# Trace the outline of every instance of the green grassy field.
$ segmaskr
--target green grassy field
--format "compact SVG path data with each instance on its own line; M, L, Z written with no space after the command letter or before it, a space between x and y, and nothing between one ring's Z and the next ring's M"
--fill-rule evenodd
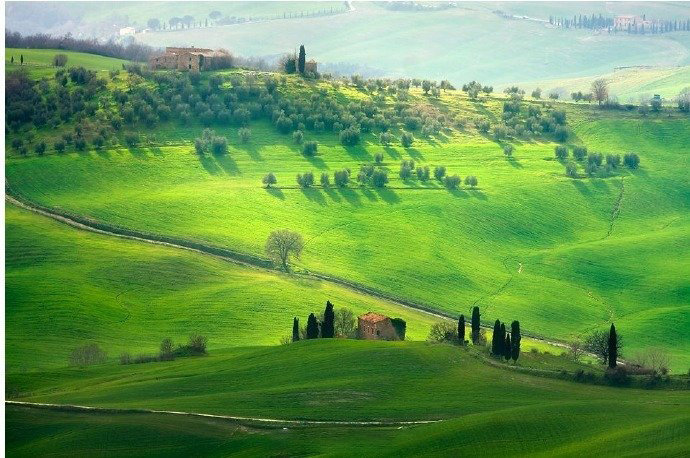
M293 345L269 348L244 348L170 362L128 366L103 365L84 369L65 369L28 376L16 375L8 377L8 384L23 389L22 400L54 402L121 408L139 407L235 415L279 418L358 420L396 420L447 419L434 425L399 428L334 427L271 429L242 428L227 422L140 414L94 414L49 412L8 407L8 448L22 455L42 450L89 450L90 446L123 454L146 443L146 438L159 433L162 441L150 453L184 453L190 441L200 441L200 450L253 453L260 449L307 454L329 453L339 455L361 454L360 442L367 442L373 454L444 454L487 450L486 446L515 441L515 454L573 455L584 453L684 454L690 445L687 440L690 400L687 391L644 391L594 386L531 376L487 365L466 350L446 345L407 342L396 343L331 340L327 341L304 341ZM217 442L219 435L234 429L234 434L222 444ZM78 431L60 440L68 431Z
M53 59L56 54L64 54L68 56L68 60L65 68L80 66L92 70L104 72L110 70L122 70L122 64L129 62L125 60L77 52L61 50L5 48L5 72L14 71L25 68L33 78L37 78L52 77L57 69L53 65ZM24 65L20 65L20 56L24 56ZM10 63L12 57L14 57L14 63Z
M497 9L529 8L537 11L523 11L547 19L550 13L539 4L525 5L466 3L460 7L437 11L391 11L376 3L355 2L355 11L337 16L248 24L227 27L141 34L136 39L144 43L159 46L183 43L229 48L232 52L246 56L273 56L291 51L301 43L306 46L308 56L323 64L345 63L348 70L378 76L447 79L457 85L473 80L494 84L547 79L588 76L609 73L617 66L638 65L670 66L690 64L687 41L678 41L672 35L690 35L686 32L651 36L597 33L588 30L552 28L542 22L504 19L492 12ZM647 7L650 17L688 18L687 7L664 3ZM575 14L590 14L605 5L594 6L566 4L567 18Z
M688 269L687 243L688 227L684 145L690 142L687 118L655 116L642 119L631 114L602 112L593 107L566 106L575 142L605 153L638 152L642 158L641 170L604 179L571 179L564 177L562 165L552 159L554 144L546 142L517 142L513 159L507 160L496 143L471 131L452 131L447 135L418 140L412 148L383 147L370 135L359 147L342 147L333 134L308 134L320 143L318 156L306 159L291 141L264 122L252 123L252 139L248 145L238 143L236 128L216 129L230 140L230 155L199 157L192 152L191 139L200 134L202 127L169 125L145 133L150 145L132 150L116 147L94 152L7 159L6 174L11 187L29 199L125 227L184 237L261 256L266 236L274 229L286 227L303 233L306 245L299 267L345 278L402 298L413 300L446 312L468 314L473 304L481 305L485 321L520 319L525 331L554 338L571 339L615 322L626 341L628 355L654 344L670 350L673 370L686 372L689 361L688 292L684 274ZM294 175L308 170L332 172L345 166L356 170L376 153L383 152L392 179L387 188L295 189ZM450 192L434 182L421 188L396 177L400 159L413 159L423 165L447 165L449 173L479 176L479 188ZM491 115L501 108L498 101L489 102L485 108L468 103L462 95L442 96L443 105L470 116L484 108ZM280 189L265 190L260 184L262 175L275 171Z
M667 104L672 105L674 100L683 89L690 86L690 65L680 67L658 68L639 68L625 69L597 76L566 79L536 81L521 83L515 83L520 87L525 89L528 94L537 87L542 89L544 97L552 92L560 93L562 98L569 100L572 92L582 91L584 93L590 92L593 80L602 77L609 83L609 90L611 95L617 97L621 103L628 102L637 104L642 99L648 99L657 94L665 98Z

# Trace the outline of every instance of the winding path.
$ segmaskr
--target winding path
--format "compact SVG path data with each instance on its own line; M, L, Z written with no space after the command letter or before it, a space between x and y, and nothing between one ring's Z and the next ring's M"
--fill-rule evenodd
M231 250L184 239L146 233L132 229L124 228L52 208L44 207L12 194L10 186L6 186L5 200L14 205L79 229L106 235L196 252L246 267L265 271L277 275L288 275L272 268L270 262L257 256L236 252ZM457 316L435 310L431 307L373 289L361 284L317 272L306 271L290 274L325 281L344 287L361 294L390 302L398 306L413 310L442 319L457 320ZM557 347L568 348L564 342L551 340L523 331L522 335ZM492 325L482 324L485 329L492 329ZM500 288L501 292L507 284Z
M386 421L348 421L326 420L298 420L252 417L220 415L190 412L134 408L128 409L95 407L67 404L60 404L40 403L6 400L4 404L9 405L59 411L74 411L90 413L115 414L124 414L129 413L175 415L179 416L208 418L266 425L285 426L289 425L296 426L407 426L436 423L444 420Z

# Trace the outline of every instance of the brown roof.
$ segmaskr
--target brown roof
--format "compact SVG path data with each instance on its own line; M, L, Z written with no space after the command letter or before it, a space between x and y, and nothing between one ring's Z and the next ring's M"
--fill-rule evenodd
M360 316L359 317L360 320L367 321L373 323L375 323L388 319L388 317L377 313L371 312L366 313Z

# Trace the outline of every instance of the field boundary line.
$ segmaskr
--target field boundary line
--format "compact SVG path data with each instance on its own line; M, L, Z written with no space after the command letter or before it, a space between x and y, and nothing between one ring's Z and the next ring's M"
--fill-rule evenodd
M418 425L437 423L443 421L442 419L430 420L388 421L373 420L361 421L329 420L305 420L283 419L222 415L179 411L136 408L115 408L99 407L65 404L42 403L6 400L4 404L41 409L64 411L73 411L93 413L116 414L150 414L173 415L188 417L197 417L251 423L258 423L268 425L327 426L395 426Z
M19 207L47 217L76 228L101 234L195 252L205 255L209 255L228 262L278 275L285 274L273 268L272 262L257 256L205 244L201 242L154 234L150 234L135 230L124 228L111 224L93 220L83 216L55 208L44 207L18 195L6 184L6 201ZM301 272L293 272L292 276L300 276L307 279L316 279L339 285L358 293L390 302L398 306L409 309L442 319L448 319L457 321L459 315L436 310L431 307L373 289L364 285L344 279L313 271L305 270ZM522 331L523 336L562 348L568 347L565 342L545 338L527 331ZM490 323L481 323L481 327L492 330L494 326Z

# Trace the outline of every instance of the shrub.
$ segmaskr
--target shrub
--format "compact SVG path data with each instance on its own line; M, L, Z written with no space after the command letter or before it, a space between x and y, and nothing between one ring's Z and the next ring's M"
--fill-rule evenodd
M457 189L461 182L460 176L456 175L447 175L444 179L444 183L447 188L450 189Z
M172 360L174 359L173 348L173 343L170 338L166 338L161 342L159 354L159 358L161 361Z
M105 143L105 139L103 136L99 135L93 139L93 144L95 148L99 149L103 147Z
M412 133L407 132L403 132L401 136L401 143L403 147L408 148L413 144L414 140Z
M240 128L238 131L238 136L240 140L241 143L247 143L250 141L251 137L251 130L247 128Z
M46 143L43 141L41 141L37 143L35 147L35 152L39 155L43 155L46 149Z
M80 138L75 139L74 146L75 144L75 149L77 149L79 151L84 151L86 148L87 144L84 138L82 137L78 137Z
M157 362L159 359L158 355L144 354L139 354L131 361L135 364L140 364L153 362Z
M638 168L640 160L638 155L635 153L628 153L624 155L623 162L625 166L631 169L635 169Z
M383 153L376 153L374 157L376 164L381 164L383 161L384 157Z
M307 156L313 156L317 153L318 147L318 143L315 141L309 141L304 144L303 149L303 153Z
M434 175L437 180L441 181L445 175L446 174L446 170L445 166L436 166L434 169Z
M192 354L198 354L196 355L206 354L207 340L206 336L197 335L199 334L195 334L189 337L189 341L187 346Z
M371 177L372 183L375 187L379 188L384 187L388 180L387 171L378 167L374 172Z
M16 150L17 150L23 146L23 142L22 139L18 138L14 138L11 143L13 148Z
M478 182L477 178L474 176L467 176L465 179L465 185L467 185L473 188L477 186Z
M323 172L320 177L320 183L323 188L329 187L330 183L330 179L328 173L324 172Z
M510 144L507 144L503 146L503 151L506 156L512 156L512 154L514 150L514 146Z
M57 67L64 67L66 64L68 60L68 56L65 54L60 53L62 54L56 54L53 58L53 65Z
M296 179L299 186L303 188L307 188L311 187L314 183L314 178L313 173L310 171L303 174L298 174Z
M335 184L339 187L343 187L347 186L348 183L350 178L350 173L349 169L342 169L344 170L336 171L334 173L334 180Z
M196 138L194 142L195 149L196 153L200 155L204 154L206 147L205 142L200 138Z
M426 167L417 167L416 170L417 178L421 181L427 181L430 177L430 170L428 166L424 166Z
M555 157L559 160L563 160L567 159L568 155L568 150L566 146L560 145L555 147Z
M562 142L566 141L568 137L568 131L566 127L562 126L559 126L555 128L554 133L554 137L557 141Z
M608 154L606 157L606 164L612 168L617 168L621 163L621 159L620 155L616 154L616 155L612 154Z
M272 187L270 186L277 183L277 180L273 172L270 172L264 176L262 180L262 183L268 188Z
M435 323L431 328L427 340L434 342L441 342L456 343L458 340L458 332L456 323L451 321L446 320Z
M359 130L352 126L345 129L340 132L340 141L343 145L348 146L352 146L357 144L360 140L360 134Z
M304 139L304 133L300 130L296 130L298 131L293 132L293 141L297 144L302 144L302 143Z
M219 155L227 153L227 138L220 136L215 136L211 141L211 150L214 154Z
M54 145L55 152L62 153L64 152L66 148L66 144L65 143L63 140L57 140Z
M379 136L379 140L381 144L386 146L390 144L393 140L393 135L388 132L381 132Z
M125 365L130 364L132 363L132 359L130 354L128 352L124 352L120 354L119 359L120 364Z
M412 168L408 162L409 161L403 161L401 164L399 174L400 178L404 180L409 179L412 175L413 168Z
M97 344L93 343L94 344L88 344L74 349L70 355L69 361L72 366L85 366L102 363L106 361L106 354Z
M578 161L582 161L587 155L587 148L583 146L577 146L573 148L573 157Z
M599 153L590 153L587 158L588 164L593 164L598 167L602 165L603 159L602 155Z
M137 134L133 133L127 133L125 136L125 142L127 146L131 148L136 146L139 142L139 138Z
M282 115L277 119L276 124L276 126L281 133L286 134L291 131L293 127L293 123L291 119L283 115Z
M575 164L571 162L570 162L566 164L565 169L566 174L568 177L575 178L577 177L577 168Z

